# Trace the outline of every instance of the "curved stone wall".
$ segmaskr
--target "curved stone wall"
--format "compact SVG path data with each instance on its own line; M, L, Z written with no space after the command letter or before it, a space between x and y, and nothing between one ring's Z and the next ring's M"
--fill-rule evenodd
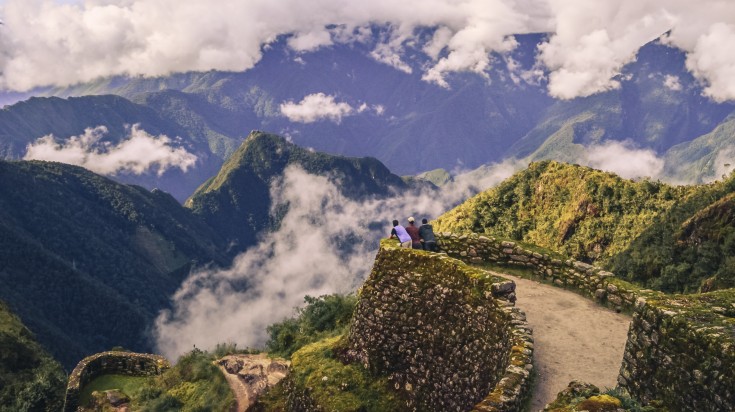
M490 275L446 256L408 249L400 249L385 240L375 261L373 271L362 287L349 336L351 358L378 375L387 375L394 386L408 402L407 410L463 411L513 411L518 409L528 391L533 349L531 334L522 312L512 306L514 283Z
M488 262L528 267L536 278L577 292L613 309L632 312L633 317L618 380L619 385L641 402L661 401L670 410L698 410L726 411L735 410L735 289L692 295L668 295L656 291L641 289L616 277L611 273L582 262L563 259L550 253L531 250L516 243L473 234L465 235L442 233L437 236L440 251L467 262L476 263Z
M436 238L439 251L469 263L478 263L487 262L525 267L531 269L537 278L574 291L595 300L601 304L617 310L633 311L635 302L640 292L634 285L616 278L613 274L602 269L583 262L565 259L547 252L542 252L523 247L517 243L474 234L466 235L459 235L448 233L439 233Z
M73 412L77 410L81 389L96 377L109 374L137 376L149 376L158 375L170 367L170 363L163 357L159 355L146 354L118 351L107 351L90 356L80 361L70 375L67 387L64 412Z

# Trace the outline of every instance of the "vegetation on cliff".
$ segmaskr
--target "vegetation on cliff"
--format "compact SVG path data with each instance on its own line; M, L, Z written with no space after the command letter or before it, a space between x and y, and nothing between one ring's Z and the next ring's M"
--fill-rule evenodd
M434 226L436 231L473 232L519 240L560 252L575 259L607 266L619 276L646 286L669 292L690 292L735 286L735 225L732 218L735 177L711 184L695 186L673 186L648 180L634 181L623 179L613 174L575 165L545 161L532 164L495 188L479 194L439 218Z
M267 328L270 338L266 345L267 350L271 355L288 358L295 352L306 345L323 339L345 333L350 323L357 300L356 296L350 295L331 294L316 298L309 296L304 297L306 306L297 310L296 316L271 325Z
M0 302L0 411L6 412L47 411L51 412L61 410L66 382L66 376L60 366L36 341L31 333L4 303Z
M398 176L391 173L384 165L374 158L351 158L315 152L299 147L278 136L257 131L252 133L224 164L218 174L207 181L186 201L186 205L218 232L237 244L236 248L241 250L255 243L257 234L264 229L278 226L280 221L271 219L271 181L283 175L287 166L296 165L311 174L329 176L345 195L352 198L360 198L371 195L388 195L391 188L405 188L406 184Z
M226 244L218 235L169 195L160 191L150 192L140 187L119 184L79 167L49 162L0 162L0 269L0 295L51 352L69 369L85 356L120 345L138 351L147 351L149 347L144 332L158 312L169 305L168 297L178 288L194 263L226 263Z

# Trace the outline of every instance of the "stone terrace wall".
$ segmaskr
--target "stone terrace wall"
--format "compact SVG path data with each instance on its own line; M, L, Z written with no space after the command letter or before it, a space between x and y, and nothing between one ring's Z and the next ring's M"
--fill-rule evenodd
M658 400L674 411L735 411L735 289L698 295L669 295L649 290L642 290L597 267L525 248L515 243L484 236L441 233L437 238L440 251L470 263L488 262L528 267L537 278L577 292L611 308L634 312L618 383L643 403Z
M536 277L562 287L573 290L602 304L616 310L632 311L637 297L651 291L640 291L633 285L616 278L609 272L583 262L564 259L549 253L541 253L524 247L514 242L500 240L475 234L461 235L446 233L438 233L437 240L438 250L468 263L480 263L487 262L519 266L531 269Z
M692 296L666 297L639 299L630 330L618 382L635 397L645 402L660 400L669 408L676 411L735 411L735 289Z
M64 412L72 412L77 410L80 392L87 384L95 378L102 375L111 374L137 376L149 376L158 375L170 367L170 363L162 356L119 351L110 351L96 354L83 359L75 368L70 375L67 387Z
M463 411L474 409L480 411L517 411L527 393L533 347L530 329L525 322L525 316L508 301L497 297L512 293L514 285L448 257L427 252L391 247L385 240L376 259L372 273L362 287L349 337L352 357L377 374L387 376L408 401L408 408L414 410Z

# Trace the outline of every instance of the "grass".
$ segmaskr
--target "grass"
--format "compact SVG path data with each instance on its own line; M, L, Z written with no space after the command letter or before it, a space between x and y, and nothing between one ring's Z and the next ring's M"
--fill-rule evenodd
M137 393L151 378L147 377L143 377L120 375L103 375L93 380L83 388L80 394L79 405L87 405L91 398L92 392L109 390L113 389L117 389L127 395L132 399Z
M324 410L377 412L401 410L402 403L395 392L389 389L389 384L386 377L374 377L359 364L344 364L334 356L334 348L342 343L343 336L336 336L305 346L293 354L292 361L293 374L291 378L299 388L309 388L311 398Z

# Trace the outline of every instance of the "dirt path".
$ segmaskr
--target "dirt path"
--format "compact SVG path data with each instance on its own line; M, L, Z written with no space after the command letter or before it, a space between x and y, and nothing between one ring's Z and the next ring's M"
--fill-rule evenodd
M258 396L276 384L287 375L290 362L280 359L269 359L266 354L241 354L239 355L228 355L215 362L224 375L236 399L236 403L230 412L244 412L257 400Z
M505 274L498 274L515 281L517 298L516 306L525 311L529 325L533 328L534 344L534 363L537 374L536 383L531 403L531 411L542 410L546 404L554 399L557 393L566 388L571 380L576 379L597 385L602 390L615 387L627 337L627 333L631 318L599 306L575 293L534 281L519 278Z
M226 369L222 365L218 365L229 385L236 399L236 403L230 412L245 412L247 408L251 405L250 399L247 388L240 380L237 375L228 373Z

